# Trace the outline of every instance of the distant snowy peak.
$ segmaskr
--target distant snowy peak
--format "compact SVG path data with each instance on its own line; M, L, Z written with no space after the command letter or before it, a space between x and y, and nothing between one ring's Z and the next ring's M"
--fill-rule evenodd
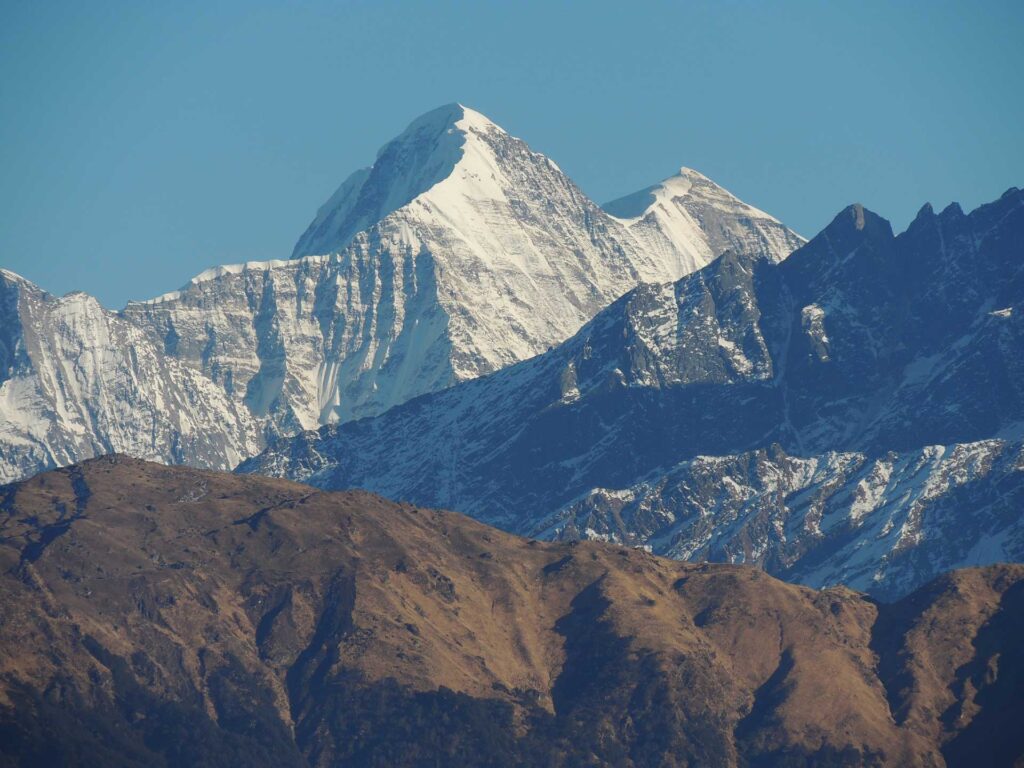
M458 104L449 104L424 114L415 120L397 137L381 148L373 165L353 172L319 210L315 219L299 240L293 252L293 258L336 252L345 247L355 235L411 203L451 176L454 183L480 181L480 172L488 170L494 163L491 152L480 140L489 134L506 135L505 131L478 112ZM494 189L477 190L494 195Z
M414 398L528 359L569 338L596 314L642 282L668 283L705 265L728 248L774 261L784 258L801 240L769 217L754 218L737 200L707 191L676 220L650 226L623 221L601 210L553 162L475 111L454 103L423 115L382 148L372 166L352 173L318 212L289 259L220 266L203 272L177 291L109 313L87 296L57 299L6 273L0 275L0 479L9 479L114 450L142 457L223 469L262 449L269 439L325 424L372 416ZM640 362L630 368L646 378L662 369ZM657 334L634 345L639 353L664 341ZM695 174L688 183L695 190L706 184Z
M693 272L727 250L761 254L778 262L805 243L804 239L784 226L772 216L744 202L697 171L684 167L678 173L652 186L605 204L603 209L639 238L647 241L649 248L667 247L682 252Z
M764 212L740 200L698 172L688 168L654 186L599 207L583 194L555 163L478 112L456 103L433 110L413 121L404 132L381 149L374 164L350 175L321 209L294 249L293 258L340 252L358 235L400 213L398 228L407 231L440 224L477 243L482 255L504 251L504 245L481 237L480 226L503 211L524 214L530 206L545 202L537 196L555 194L546 204L570 203L579 217L630 254L644 279L673 279L702 267L728 249L761 254L777 262L804 243L804 239Z
M427 390L420 383L423 365L431 364L430 389L479 376L535 355L569 337L605 307L641 282L670 282L703 267L727 250L778 262L804 241L772 218L738 200L693 170L660 184L654 198L662 201L664 210L636 221L617 218L598 207L556 164L476 111L455 103L425 114L381 149L373 166L353 174L322 208L294 250L297 257L335 258L363 282L372 307L373 364L360 376L365 386L340 403L333 417L342 420L379 410Z
M745 203L698 171L682 166L677 173L654 185L604 204L602 208L611 215L623 220L638 220L650 213L664 212L685 203L714 203L720 208L746 214L752 218L764 218L777 223L775 218Z

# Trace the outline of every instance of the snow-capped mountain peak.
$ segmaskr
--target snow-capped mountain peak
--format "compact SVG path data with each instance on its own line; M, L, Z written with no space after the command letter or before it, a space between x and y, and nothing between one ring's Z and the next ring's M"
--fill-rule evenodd
M658 187L669 201L682 199L675 211L638 223L617 219L598 207L550 160L475 111L454 103L423 115L381 150L373 166L350 177L320 212L296 247L295 256L339 253L343 260L382 270L404 284L416 274L415 285L398 286L397 293L428 288L437 313L430 325L419 330L418 348L447 369L436 368L431 381L468 379L533 355L568 337L603 307L640 282L668 282L699 268L729 249L780 260L804 241L778 222L739 201L696 172L687 171ZM403 324L404 306L394 306L386 314ZM680 198L682 184L691 186L700 193ZM393 355L398 349L389 341L385 352ZM395 325L394 340L401 338L401 325Z
M417 118L398 136L380 149L372 166L358 170L348 177L319 211L314 221L296 244L292 257L300 257L338 251L350 242L353 236L411 202L450 176L463 159L478 161L483 153L478 146L469 146L479 134L504 131L480 113L455 103L437 108Z
M774 217L742 201L698 171L682 166L678 173L642 190L604 204L602 209L635 235L657 243L659 239L667 239L672 247L681 251L692 272L727 250L751 253L767 253L772 260L779 261L804 242L803 238L782 227Z
M583 219L629 252L643 251L652 264L640 264L639 276L647 280L673 279L703 266L726 250L766 253L772 260L781 260L804 241L781 225L775 218L743 202L699 172L685 167L662 182L598 208L552 162L475 110L454 102L431 111L414 120L401 134L381 148L373 165L352 173L324 205L296 245L292 258L340 252L359 234L401 211L407 231L438 224L457 230L485 261L501 264L508 256L518 269L550 271L544 246L511 245L492 230L500 211L520 216L541 203L542 191L558 189L557 196L568 196L574 206L587 209Z
M690 204L715 202L723 209L745 214L753 218L762 218L777 222L774 217L742 201L700 172L684 166L675 174L654 185L602 205L605 211L624 221L636 221L652 213L664 215L669 214L674 205L680 205L685 201Z
M550 160L475 111L454 103L423 114L380 150L373 164L350 175L321 209L294 249L295 258L216 267L199 275L181 289L113 314L86 302L61 303L31 285L0 276L0 346L20 354L17 375L0 374L0 415L15 414L0 431L0 477L12 478L114 449L148 458L226 468L259 449L268 437L375 414L413 398L531 357L568 338L603 308L641 282L670 282L706 264L729 248L778 261L804 241L770 217L756 218L694 171L669 186L711 190L681 198L691 207L688 219L627 223L604 212ZM91 368L66 363L82 357L81 349L96 350Z
M442 211L454 224L459 222L459 213L472 216L473 212L451 210L452 205L465 207L467 201L506 201L508 195L502 190L516 182L503 173L495 149L510 139L506 131L481 113L453 102L418 117L398 136L380 149L372 166L354 171L319 210L313 222L294 247L293 258L337 252L343 249L356 234L380 222L393 213L415 203L427 211Z

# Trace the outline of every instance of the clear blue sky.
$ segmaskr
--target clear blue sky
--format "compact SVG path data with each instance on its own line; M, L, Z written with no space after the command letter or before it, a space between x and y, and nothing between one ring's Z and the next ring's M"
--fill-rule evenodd
M969 209L1024 181L1024 2L690 3L589 2L369 3L282 2L0 2L0 266L15 270L55 293L85 289L113 308L175 288L209 265L285 257L321 202L351 170L371 162L378 147L424 110L455 100L476 108L553 159L595 199L605 201L653 183L683 164L697 169L807 235L815 234L844 205L858 200L903 228L925 200L940 208L955 198Z

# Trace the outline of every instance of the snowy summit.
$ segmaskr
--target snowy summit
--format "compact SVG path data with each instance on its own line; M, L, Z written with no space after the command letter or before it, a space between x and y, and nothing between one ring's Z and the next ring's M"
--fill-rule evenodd
M58 299L14 275L0 275L6 349L15 351L0 386L0 479L15 479L112 450L161 461L227 469L262 449L269 439L322 425L375 414L413 398L502 368L564 341L608 304L643 281L672 281L704 265L728 247L778 262L803 240L767 215L759 215L702 177L682 199L670 191L658 197L666 207L636 221L619 219L598 207L552 162L475 111L454 103L426 113L380 150L372 166L352 173L319 211L288 259L221 266L206 271L177 291L111 313L83 293Z

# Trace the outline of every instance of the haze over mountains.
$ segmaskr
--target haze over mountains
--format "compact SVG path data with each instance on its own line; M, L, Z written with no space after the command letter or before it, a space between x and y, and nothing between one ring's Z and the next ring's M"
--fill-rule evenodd
M268 438L382 412L392 406L531 357L568 338L601 309L640 282L672 280L703 266L729 247L779 261L804 241L771 217L739 201L701 175L689 169L604 211L587 198L553 163L472 110L453 104L426 114L381 150L373 166L354 173L322 208L288 260L220 267L204 272L180 290L112 312L82 292L55 298L11 272L0 271L0 480L11 480L114 450L165 462L228 469L264 448Z
M905 233L895 237L886 221L857 205L842 211L825 230L782 262L734 251L674 283L643 285L612 304L559 348L486 377L419 399L372 418L281 441L240 469L284 476L327 488L363 487L396 499L455 509L500 527L532 536L609 538L679 557L756 563L779 575L816 586L843 583L884 596L899 596L954 566L1023 559L1021 424L1024 419L1024 340L1021 307L1024 297L1024 194L1016 189L966 215L954 204L938 215L926 205Z
M0 760L27 766L398 766L431 765L668 766L701 765L959 766L1011 764L1023 749L1021 684L1024 680L1024 565L1007 565L949 573L899 603L884 605L843 587L819 591L780 582L750 567L680 563L599 542L542 543L504 534L459 515L397 505L366 493L327 493L292 483L105 457L0 488Z

